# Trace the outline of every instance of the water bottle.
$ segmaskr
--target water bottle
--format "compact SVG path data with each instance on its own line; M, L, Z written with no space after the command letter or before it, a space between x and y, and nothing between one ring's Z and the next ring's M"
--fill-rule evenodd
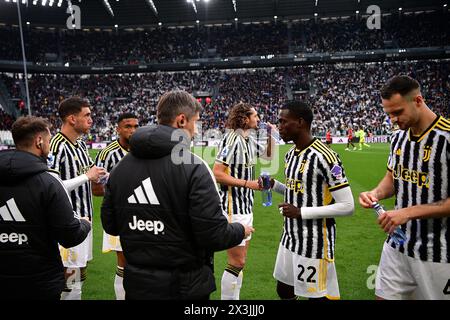
M271 206L272 204L272 193L271 186L270 177L269 173L266 172L262 172L260 177L262 181L262 204L264 207Z
M98 183L103 185L107 185L106 184L109 178L109 174L107 171L106 174L99 178L97 182Z
M397 245L402 245L407 239L406 235L403 231L399 225L390 236L394 241ZM385 212L385 211L382 205L381 205L377 202L373 202L372 205L373 208L377 214L377 216L380 216L381 214Z

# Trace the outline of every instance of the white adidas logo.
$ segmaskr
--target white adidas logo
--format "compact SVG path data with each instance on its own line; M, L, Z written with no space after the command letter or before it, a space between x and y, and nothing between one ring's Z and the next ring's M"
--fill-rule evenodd
M23 222L27 221L25 219L18 208L16 203L15 202L14 198L12 198L8 200L4 206L0 207L0 214L1 218L5 221L10 221Z
M134 189L134 194L133 194L129 197L128 198L128 203L135 204L145 204L160 205L159 201L154 191L151 181L149 176L148 178L142 181L142 183L143 187L139 186L138 188Z

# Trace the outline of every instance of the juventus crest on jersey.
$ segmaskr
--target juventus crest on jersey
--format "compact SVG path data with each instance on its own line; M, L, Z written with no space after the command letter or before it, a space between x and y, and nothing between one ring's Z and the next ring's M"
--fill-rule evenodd
M50 146L50 151L48 163L50 169L56 170L62 180L69 180L87 172L93 164L92 160L89 156L86 145L82 140L77 140L77 144L74 144L60 132L51 139ZM69 193L72 202L73 210L82 217L92 217L93 208L92 203L92 194L90 181L89 183L85 183Z
M285 157L285 180L286 190L284 196L284 201L298 207L315 207L327 205L334 203L331 192L349 186L342 163L337 153L330 149L318 139L314 139L309 146L302 150L298 150L294 147L289 150ZM308 258L334 260L335 235L336 231L334 218L312 219L303 220L285 217L281 243L286 249Z
M393 134L388 162L388 170L392 172L396 197L395 208L398 209L421 204L433 203L448 198L450 142L450 121L439 116L421 136L413 136L410 130L406 131L400 130ZM438 218L436 219L420 219L412 220L401 227L406 233L408 240L405 244L398 246L388 237L388 244L409 256L425 261L446 263L450 263L450 218Z

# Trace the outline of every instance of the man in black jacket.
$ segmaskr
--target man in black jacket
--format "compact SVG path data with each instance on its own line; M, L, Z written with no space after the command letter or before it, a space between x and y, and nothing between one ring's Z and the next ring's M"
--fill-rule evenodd
M211 262L213 252L227 249L235 246L253 232L253 228L237 223L229 224L221 208L219 196L213 175L208 165L190 151L190 143L195 131L201 107L194 97L183 91L171 91L162 96L157 107L157 116L159 125L143 127L136 131L130 141L130 152L113 168L108 182L101 212L102 223L106 232L112 235L120 235L124 254L127 262L124 273L124 286L126 293L126 299L207 299L216 288Z
M89 221L77 219L74 215L69 197L61 181L48 171L46 160L49 151L50 137L50 125L45 119L34 117L21 117L12 125L12 134L17 150L0 151L0 292L0 299L50 299L59 300L65 282L63 267L58 247L58 242L65 246L69 247L77 245L85 239L91 227Z

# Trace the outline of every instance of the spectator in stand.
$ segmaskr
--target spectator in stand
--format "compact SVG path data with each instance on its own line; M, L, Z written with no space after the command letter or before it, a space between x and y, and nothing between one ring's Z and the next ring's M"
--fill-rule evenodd
M331 148L332 140L332 136L331 131L329 128L326 133L326 145L330 148Z

